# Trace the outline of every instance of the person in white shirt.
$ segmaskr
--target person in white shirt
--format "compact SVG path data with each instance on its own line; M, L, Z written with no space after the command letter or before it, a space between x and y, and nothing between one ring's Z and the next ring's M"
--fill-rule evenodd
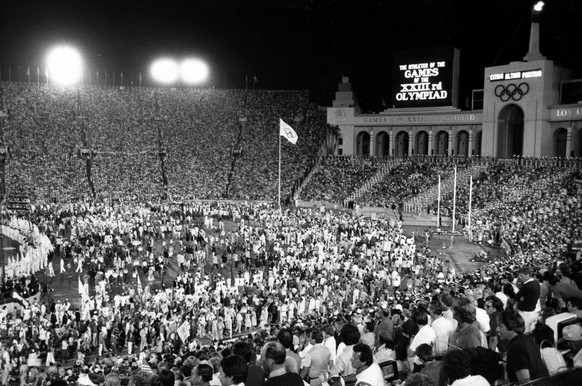
M434 319L431 325L436 335L434 350L434 354L435 358L439 358L448 352L448 347L451 334L454 329L450 320L444 317L444 310L443 305L440 300L436 299L429 304L429 309Z
M482 332L486 334L490 331L490 318L486 310L478 307L477 298L476 300L474 296L467 296L468 299L472 301L475 306L476 310L476 320L479 326L479 328Z
M356 370L356 385L377 386L383 386L385 385L382 371L379 365L373 361L373 355L370 346L362 343L358 343L353 348L353 353L351 359L351 364Z
M374 362L379 364L388 361L392 360L396 360L396 356L394 348L395 348L395 344L388 332L388 331L384 330L379 331L379 336L378 340L380 345L374 355Z
M433 328L429 325L428 316L428 312L423 309L418 308L413 311L411 315L411 319L418 325L419 329L418 333L414 337L411 342L408 350L408 354L409 358L413 358L414 366L415 368L423 364L415 354L416 348L422 344L426 344L434 346L436 339L436 334Z
M335 330L333 326L331 325L326 325L323 330L324 337L324 341L323 345L330 349L331 355L331 357L332 367L335 362L336 358L337 347L337 343L334 336L335 334Z

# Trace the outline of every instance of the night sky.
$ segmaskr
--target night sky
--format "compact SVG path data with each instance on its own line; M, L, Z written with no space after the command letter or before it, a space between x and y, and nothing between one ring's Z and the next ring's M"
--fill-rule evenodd
M483 88L483 68L521 60L527 52L532 0L293 0L172 0L164 1L142 0L0 0L0 61L3 79L7 79L7 67L11 68L13 81L29 67L43 66L47 49L55 43L68 42L80 47L90 72L122 71L126 74L146 73L151 60L162 55L180 57L191 55L205 59L211 67L212 77L209 85L224 88L245 88L245 75L258 77L256 87L278 89L310 89L315 102L329 106L342 74L349 74L363 111L379 111L390 96L393 54L395 50L451 45L461 49L461 67L460 102L472 89ZM548 0L541 16L541 51L547 58L579 71L582 67L582 0Z

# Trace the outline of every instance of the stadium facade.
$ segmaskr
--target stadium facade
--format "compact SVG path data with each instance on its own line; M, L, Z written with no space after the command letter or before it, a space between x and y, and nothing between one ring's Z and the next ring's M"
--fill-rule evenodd
M534 19L531 25L529 51L522 61L486 68L484 74L483 89L473 91L471 110L461 110L457 101L459 52L453 49L430 49L426 52L403 52L395 56L393 107L378 114L359 114L348 77L344 77L339 85L333 105L327 109L327 122L340 128L341 137L334 154L378 157L424 155L481 155L507 159L515 156L542 157L582 157L582 79L575 79L572 72L545 58L539 51L539 23Z

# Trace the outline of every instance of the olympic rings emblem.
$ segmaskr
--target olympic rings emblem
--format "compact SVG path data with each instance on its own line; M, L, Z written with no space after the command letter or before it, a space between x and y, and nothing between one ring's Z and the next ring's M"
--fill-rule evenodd
M495 96L500 97L501 101L506 102L510 99L515 101L519 101L524 95L528 93L529 89L529 85L523 82L518 85L511 83L507 85L499 85L495 88L494 92Z

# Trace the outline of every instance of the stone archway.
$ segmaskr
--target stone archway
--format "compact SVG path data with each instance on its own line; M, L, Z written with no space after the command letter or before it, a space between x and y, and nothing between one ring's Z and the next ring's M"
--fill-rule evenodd
M554 137L554 157L564 158L568 155L566 154L567 140L567 130L564 128L558 128L554 133L553 137Z
M359 133L358 134L356 138L356 155L361 156L369 156L370 154L370 135L367 131L363 131Z
M408 132L404 131L401 131L396 134L396 137L395 141L396 147L395 152L397 156L408 156L409 146L409 136Z
M438 155L448 155L449 147L448 149L449 143L449 135L447 131L441 130L436 133L436 139L435 154Z
M376 151L375 153L377 158L386 158L390 156L390 147L389 134L384 131L381 131L377 134L376 139Z
M510 158L523 155L524 120L524 115L523 111L519 106L511 104L511 105L506 106L500 111L499 115L497 131L498 135L497 148L497 154L498 158Z
M428 133L423 130L418 132L416 136L415 149L415 154L420 155L428 155L429 150L428 147Z
M462 130L457 133L457 134L456 155L464 156L468 156L469 154L469 134L466 130Z

